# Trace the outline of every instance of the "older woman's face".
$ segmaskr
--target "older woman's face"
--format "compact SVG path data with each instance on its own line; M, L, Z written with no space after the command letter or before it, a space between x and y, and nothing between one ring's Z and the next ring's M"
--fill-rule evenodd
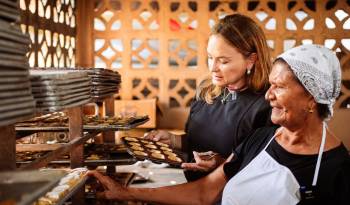
M270 103L272 110L271 119L273 123L292 128L302 126L309 113L308 114L308 109L310 105L314 102L311 96L302 86L295 78L294 75L287 65L283 63L275 63L270 74L269 79L271 85L265 96L265 97Z
M251 60L244 57L237 49L226 42L224 38L220 35L211 35L209 39L207 48L208 58L208 66L211 73L213 85L214 84L222 87L227 86L232 86L233 88L238 87L238 88L245 84L245 74L248 67L251 68L255 64Z

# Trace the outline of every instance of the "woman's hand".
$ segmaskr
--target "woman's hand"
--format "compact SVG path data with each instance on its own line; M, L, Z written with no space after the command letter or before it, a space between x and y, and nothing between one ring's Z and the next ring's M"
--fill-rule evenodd
M173 134L170 133L166 131L162 130L153 130L147 134L144 138L150 140L157 141L168 144L170 145L171 141L171 138Z
M111 200L128 200L130 197L126 188L119 184L115 181L109 177L107 176L102 175L100 172L96 171L89 171L87 176L91 176L96 178L103 187L104 189L104 191L96 193L96 197L99 198Z
M203 153L199 153L194 151L193 153L195 161L195 163L183 163L182 162L181 167L187 170L196 171L208 172L215 169L217 167L225 161L226 160L219 155L219 154L212 152L208 155Z

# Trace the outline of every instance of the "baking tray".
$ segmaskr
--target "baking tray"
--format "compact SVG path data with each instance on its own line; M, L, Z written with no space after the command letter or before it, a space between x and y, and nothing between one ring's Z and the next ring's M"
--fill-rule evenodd
M16 0L10 1L12 0L0 0L0 4L2 4L13 8L18 9L18 1Z
M33 82L32 86L34 92L55 91L54 92L62 90L66 90L79 89L83 88L90 87L90 80L88 79L84 80L80 80L82 81L66 84L60 84L50 83L50 81L47 81L46 85L45 83L42 84Z
M32 171L0 172L0 201L10 200L14 200L16 205L27 205L32 203L38 198L43 195L49 190L55 186L62 177L66 175L66 173L60 170L46 170L44 171Z
M8 67L2 67L0 64L0 76L3 77L19 77L26 76L29 80L29 73L28 69L19 69L13 68L9 69Z
M171 148L170 146L160 142L156 142L149 140L139 138L131 137L124 137L120 139L122 140L122 142L126 145L127 149L128 152L137 159L142 160L147 159L154 162L159 163L166 163L172 166L179 167L184 162L183 155L182 153L178 151Z
M33 88L32 87L32 91L33 95L37 97L37 98L44 97L59 96L70 95L80 93L90 94L91 90L90 86L85 88L81 88L66 90L63 91L59 90L55 91L51 91L39 92Z
M0 50L4 52L5 53L12 53L21 54L25 55L29 50L29 48L27 44L18 43L13 41L10 41L6 39L1 39L0 37Z
M52 112L61 111L61 110L73 107L82 105L91 102L91 97L89 96L90 97L86 99L82 99L78 101L70 103L70 104L55 106L41 106L37 104L37 109L38 111L46 113L47 112Z
M30 72L31 77L35 80L38 79L39 81L46 80L53 80L58 82L67 80L72 79L80 79L89 78L87 74L88 73L70 70L35 70L31 69Z
M65 202L73 196L78 190L84 186L88 178L88 177L86 174L82 179L81 178L77 184L75 184L75 185L64 197L54 204L57 205L61 205L65 204Z
M116 125L105 125L101 124L95 125L83 125L83 130L86 131L90 131L95 130L104 131L123 130L128 130L143 124L147 122L150 119L147 117L144 118L135 120L129 123L122 124ZM55 131L67 131L70 129L66 126L46 126L42 124L41 126L36 126L38 127L32 126L28 127L22 126L17 126L15 127L16 131L36 131L40 132L44 131L48 132Z
M13 76L15 77L9 76L11 77L0 76L0 83L3 84L10 84L17 83L30 82L28 76Z
M26 62L28 60L26 56L21 55L17 55L2 53L0 53L0 59L5 60L9 60L22 62Z
M53 95L49 96L45 94L47 93L41 94L43 96L38 96L38 94L34 94L35 99L38 103L42 103L46 104L47 103L50 105L65 105L78 100L83 99L90 97L90 90L86 90L83 92L81 92L64 95Z
M34 100L32 95L28 95L28 96L17 97L13 98L9 98L1 99L0 102L0 106L5 106L9 104L13 104L14 102L18 103L23 102Z
M5 10L6 7L3 7L1 4L0 7L0 18L6 20L8 20L10 22L16 22L20 20L20 16L17 10L13 9L11 9ZM17 11L17 13L15 13L13 12Z
M29 89L30 85L29 81L27 82L18 83L12 84L0 84L0 92L3 91L16 90Z
M56 97L37 98L35 96L36 104L36 105L40 107L59 106L64 106L81 101L88 99L92 98L91 97L89 93L87 94L83 93L82 96L79 92L77 96L77 94L70 95L73 97L69 98L70 96ZM62 99L65 98L67 99Z
M1 113L0 118L1 121L4 120L15 118L19 116L26 115L34 112L34 102L30 104L27 105L29 106L19 109L6 111Z
M34 100L32 98L31 100L22 102L18 102L15 100L13 100L13 103L5 105L0 106L0 113L2 113L0 117L0 120L3 116L3 114L8 112L15 111L27 108L34 108L35 104Z
M27 96L32 96L32 94L29 88L26 89L13 91L4 91L0 92L0 100L4 98L11 98Z
M26 61L9 60L5 59L0 59L0 67L11 68L16 68L28 70L29 66L28 62ZM0 53L2 48L0 46ZM25 54L26 53L22 54L25 55Z

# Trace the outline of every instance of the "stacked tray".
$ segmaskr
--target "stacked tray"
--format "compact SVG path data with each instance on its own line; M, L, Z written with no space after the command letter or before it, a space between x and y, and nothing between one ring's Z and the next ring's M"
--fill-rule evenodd
M101 100L114 94L118 93L120 86L121 81L121 77L119 73L117 71L113 71L108 69L98 68L92 68L94 69L90 69L86 70L91 78L92 85L92 89L91 93L94 100Z
M28 51L28 45L30 42L29 36L22 33L18 24L13 23L19 19L19 9L16 1L0 0L0 114L0 126L7 125L31 116L35 110L34 108L35 104L30 88L29 71L28 72L29 66L26 54Z
M173 149L168 145L164 143L159 142L155 142L153 141L140 138L130 137L124 137L123 136L122 141L126 146L129 153L138 159L142 160L146 159L159 163L167 163L170 165L178 167L180 166L182 162L184 162L182 155L180 152Z
M91 101L91 94L90 96L91 86L90 79L86 73L82 72L63 70L30 70L30 76L32 87L32 92L36 101L36 105L37 109L41 112L50 112L59 111L68 108L85 104Z

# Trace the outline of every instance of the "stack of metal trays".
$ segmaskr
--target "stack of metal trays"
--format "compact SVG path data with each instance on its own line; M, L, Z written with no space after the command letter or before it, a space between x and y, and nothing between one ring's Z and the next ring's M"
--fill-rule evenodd
M18 24L13 23L19 19L19 12L16 1L0 0L0 114L0 126L5 126L32 116L35 110L35 102L34 102L30 87L29 72L29 66L26 54L28 51L28 46L30 42L29 36L22 33Z
M43 113L48 112L59 111L68 108L85 104L91 101L91 84L90 79L86 72L82 72L69 70L30 70L30 78L32 86L32 92L34 96L36 103L36 109Z
M121 77L119 73L115 71L109 69L97 68L93 68L91 69L85 70L91 78L92 84L92 89L91 93L94 100L101 100L114 94L118 93L120 86L121 81Z

